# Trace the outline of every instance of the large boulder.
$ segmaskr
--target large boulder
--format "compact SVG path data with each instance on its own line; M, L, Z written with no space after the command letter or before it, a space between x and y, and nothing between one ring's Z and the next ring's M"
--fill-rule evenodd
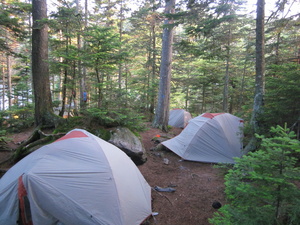
M136 165L140 165L146 162L147 158L145 149L142 144L138 137L131 132L128 128L122 127L118 127L114 129L113 128L111 137L109 140L110 143L116 146L126 153L132 160Z

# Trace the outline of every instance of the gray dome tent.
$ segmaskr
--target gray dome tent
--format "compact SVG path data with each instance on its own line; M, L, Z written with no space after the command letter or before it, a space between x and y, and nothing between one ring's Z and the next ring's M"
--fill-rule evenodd
M241 157L243 154L242 150L243 146L242 144L243 130L243 121L242 119L228 113L205 113L190 120L185 129L177 136L169 140L162 142L162 144L181 157L186 160L203 162L222 163L234 163L234 157Z
M11 168L0 180L0 225L16 225L19 218L19 210L24 224L42 225L46 224L57 225L69 224L76 225L106 224L123 225L137 225L143 222L151 213L151 188L135 165L125 153L113 145L99 138L84 130L76 129L71 131L63 137L48 145L43 146L23 159Z
M191 114L183 109L172 109L174 110L170 110L168 125L175 127L181 128L185 128L188 123L191 118L192 120L192 118Z

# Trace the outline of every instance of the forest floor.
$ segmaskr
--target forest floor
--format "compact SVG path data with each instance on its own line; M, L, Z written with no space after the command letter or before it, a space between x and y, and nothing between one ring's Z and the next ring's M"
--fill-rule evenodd
M158 150L154 149L157 144L153 139L157 135L173 137L179 134L183 130L178 128L172 128L167 134L158 129L153 128L148 125L148 129L140 133L142 142L147 152L147 162L142 165L138 166L141 172L149 184L152 188L152 210L156 215L149 218L148 225L209 225L208 218L212 218L213 213L218 211L211 206L214 201L218 201L225 204L224 185L224 177L223 170L219 168L215 168L214 164L185 161L171 151ZM10 149L15 149L19 143L27 139L30 135L33 129L29 129L23 132L11 135L11 141L7 142ZM154 189L155 186L164 188L171 187L176 190L173 192L159 192ZM0 162L6 159L12 153L8 151L0 151ZM0 166L0 170L9 169L10 165L6 164ZM0 177L4 174L1 172Z

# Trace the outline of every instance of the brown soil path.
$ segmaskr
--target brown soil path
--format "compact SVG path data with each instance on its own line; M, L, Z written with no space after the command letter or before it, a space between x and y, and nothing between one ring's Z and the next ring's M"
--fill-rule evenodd
M156 145L152 139L157 135L166 135L159 130L152 128L140 134L148 155L148 159L146 163L138 167L151 187L159 186L164 188L170 186L177 190L171 193L167 192L158 192L152 189L153 207L153 212L157 212L158 215L150 219L150 224L161 225L205 225L209 224L208 220L216 210L211 206L214 200L224 203L224 181L221 169L214 168L213 164L186 161L182 161L177 155L169 151L157 151L152 149ZM182 129L177 129L173 128L168 134L174 136L180 133Z

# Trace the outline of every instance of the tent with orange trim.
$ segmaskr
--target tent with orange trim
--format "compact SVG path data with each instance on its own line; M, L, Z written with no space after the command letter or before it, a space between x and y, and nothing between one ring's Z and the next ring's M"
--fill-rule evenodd
M169 118L168 125L175 127L181 128L185 128L186 127L188 123L192 118L191 114L187 111L183 109L177 108L170 110L169 114Z
M151 189L137 167L125 153L113 145L99 138L84 130L75 129L53 143L42 147L29 155L12 167L0 180L0 224L7 225L26 224L43 225L47 224L64 225L70 224L75 225L107 224L122 225L137 225L143 222L151 213Z
M234 163L234 157L241 157L243 154L243 146L242 142L243 132L243 121L242 119L228 113L205 113L190 120L185 129L177 136L169 140L162 142L162 144L185 160L216 163Z

